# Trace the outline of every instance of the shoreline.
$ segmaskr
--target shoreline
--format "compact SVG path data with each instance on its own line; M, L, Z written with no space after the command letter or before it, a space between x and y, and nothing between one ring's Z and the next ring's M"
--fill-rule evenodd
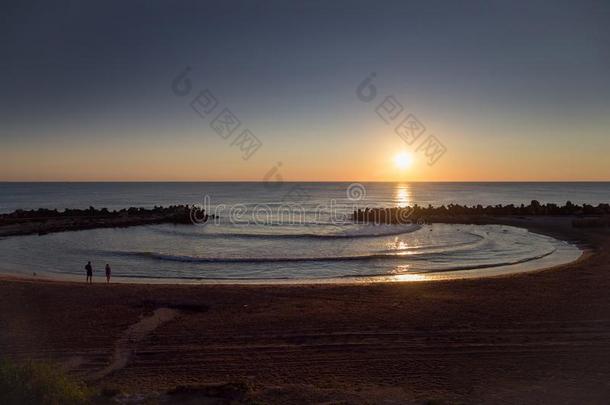
M463 280L307 285L129 284L84 283L0 278L0 354L16 359L50 359L63 364L75 375L86 380L115 364L119 352L122 366L91 384L133 395L162 395L179 387L189 387L190 398L210 398L206 387L217 384L243 384L248 398L265 403L323 402L329 398L350 403L378 403L386 400L412 404L425 401L505 403L576 402L603 403L610 395L606 376L610 374L610 237L607 229L576 229L568 221L548 220L529 220L527 229L564 240L578 241L588 249L578 260L554 268L511 275ZM124 346L131 330L163 307L177 314Z
M590 248L567 237L565 229L559 233L550 230L544 226L540 227L541 223L549 222L553 223L562 222L569 224L575 217L537 216L539 217L486 217L484 221L457 223L449 223L453 225L503 225L516 227L563 242L568 243L580 250L579 255L573 260L557 263L542 264L540 268L527 268L546 257L539 258L523 263L515 263L477 268L448 270L444 271L425 273L410 273L393 275L387 274L337 277L290 279L291 278L260 279L165 278L149 277L140 278L132 277L113 276L113 283L117 284L136 285L241 285L270 286L293 285L297 286L320 285L359 285L373 283L419 282L434 282L452 280L505 277L525 273L549 270L569 264L581 259ZM54 275L46 273L29 276L24 274L14 273L4 273L0 270L0 278L21 279L31 281L51 281L80 283L80 276L61 273ZM97 277L100 283L104 283L104 277L101 273ZM495 271L499 274L480 274L486 271ZM6 237L15 237L27 235L12 235Z

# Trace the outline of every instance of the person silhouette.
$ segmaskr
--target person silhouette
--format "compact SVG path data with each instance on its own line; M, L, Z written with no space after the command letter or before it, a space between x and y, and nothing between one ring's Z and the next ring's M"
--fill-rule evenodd
M86 282L91 283L92 283L92 279L93 271L92 266L90 260L85 267L86 271Z
M108 284L110 282L111 274L111 269L109 265L110 264L106 264L105 268L105 272L107 281Z

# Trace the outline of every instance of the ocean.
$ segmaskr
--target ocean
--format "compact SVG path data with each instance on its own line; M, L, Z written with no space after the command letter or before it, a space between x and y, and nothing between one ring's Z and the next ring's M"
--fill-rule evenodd
M468 205L527 204L532 200L562 204L566 202L595 204L610 202L610 183L266 183L244 182L151 183L0 183L0 212L10 212L16 209L105 207L111 209L163 206L175 204L198 204L219 218L194 225L159 225L117 229L101 229L0 239L0 272L40 277L76 279L84 278L83 265L90 259L100 280L105 263L111 264L115 281L144 282L231 282L246 283L428 280L487 276L528 271L574 260L581 254L580 250L568 243L513 227L497 225L460 225L412 223L401 225L354 224L348 216L355 208L370 207L464 204Z

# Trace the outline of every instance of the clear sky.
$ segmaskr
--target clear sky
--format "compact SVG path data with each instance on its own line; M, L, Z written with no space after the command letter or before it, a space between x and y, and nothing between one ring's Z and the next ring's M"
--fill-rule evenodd
M285 180L473 181L516 180L610 180L610 1L581 1L261 1L145 1L3 2L0 8L0 180L259 180L279 175ZM409 146L395 131L395 126L408 114L414 114L426 130ZM241 123L226 139L215 132L210 123L227 107ZM375 110L390 95L402 105L401 114L387 124ZM203 118L189 104L207 88L218 104ZM433 134L446 151L433 165L420 146ZM374 71L375 98L367 102L358 97L357 86ZM188 65L190 85L185 95L177 95L171 83ZM247 128L262 144L246 161L242 148ZM393 161L402 151L414 162L403 169Z

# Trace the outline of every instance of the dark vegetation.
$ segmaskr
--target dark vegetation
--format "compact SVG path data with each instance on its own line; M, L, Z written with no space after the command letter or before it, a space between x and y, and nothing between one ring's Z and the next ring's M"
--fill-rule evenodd
M610 204L600 204L596 206L587 204L576 205L568 201L563 207L553 203L541 204L534 199L529 205L516 206L512 204L506 205L485 206L479 205L470 207L454 204L437 207L421 207L416 204L412 207L378 208L368 208L355 210L352 217L355 222L382 224L401 224L415 222L441 222L445 223L472 222L479 222L487 217L528 216L576 216L573 222L574 227L604 227L610 225Z
M85 385L73 380L58 368L46 363L28 362L22 365L17 365L5 360L0 360L0 403L6 405L36 404L45 405L82 404L89 403L91 396L91 392Z
M18 210L8 214L0 214L0 236L15 235L37 234L98 228L119 227L166 223L183 224L202 223L213 217L206 214L204 210L186 205L178 205L166 207L155 207L151 209L131 207L132 208L111 211L105 208L99 209L92 207L85 209L67 209L60 211L56 209Z

